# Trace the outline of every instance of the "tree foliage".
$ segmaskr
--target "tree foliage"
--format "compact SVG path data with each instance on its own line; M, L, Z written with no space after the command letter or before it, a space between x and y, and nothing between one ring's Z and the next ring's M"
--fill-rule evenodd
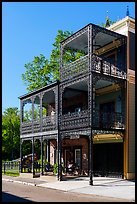
M14 159L19 158L20 137L20 119L19 112L17 107L13 108L7 108L2 115L2 159L6 159L10 160L14 158Z
M23 75L22 73L22 79L25 83L27 86L27 90L30 91L35 90L43 86L47 85L47 82L52 82L53 74L49 66L49 62L45 57L44 55L40 54L40 56L35 56L33 61L26 64L25 65L26 71Z

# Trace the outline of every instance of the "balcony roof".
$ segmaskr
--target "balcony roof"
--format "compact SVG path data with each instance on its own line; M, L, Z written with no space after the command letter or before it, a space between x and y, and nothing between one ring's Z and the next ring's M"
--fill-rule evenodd
M49 89L54 87L59 84L59 81L55 81L55 82L49 84L43 87L29 93L23 95L19 97L17 97L21 100L31 96L39 93L46 90L50 90Z
M124 39L127 37L123 35L99 26L94 24L92 24L90 23L84 27L67 38L65 40L61 41L62 46L65 46L63 47L68 48L76 50L81 50L85 52L86 54L88 51L88 29L89 29L91 25L92 27L96 34L95 33L95 37L93 41L93 49L95 50L109 44L110 43L119 39Z

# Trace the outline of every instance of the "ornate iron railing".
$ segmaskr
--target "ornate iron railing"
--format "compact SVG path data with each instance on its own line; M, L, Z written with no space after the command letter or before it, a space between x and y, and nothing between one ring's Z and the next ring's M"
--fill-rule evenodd
M125 120L123 115L121 114L123 113L115 112L100 112L99 110L95 110L93 114L93 128L106 129L125 129ZM79 129L89 127L89 111L87 110L81 110L83 111L65 114L61 116L60 117L60 130L66 130ZM40 120L34 120L32 126L32 122L26 122L22 123L21 130L21 134L28 134L34 132L34 133L39 132L41 131L40 126ZM43 117L42 124L42 131L48 131L57 129L56 119L56 115L52 115L54 116L49 116Z
M101 112L98 110L96 110L93 115L93 128L106 129L123 129L125 128L124 123L124 118L121 113L115 112L112 113L108 112ZM78 113L69 113L61 116L60 119L60 129L63 130L71 130L77 128L81 129L82 128L89 127L89 114L88 110L84 110Z
M57 129L56 120L56 114L53 115L44 117L43 116L42 125L42 131L54 130Z
M92 56L92 71L99 73L106 74L104 75L109 75L124 79L126 79L126 72L122 70L121 70L117 67L110 63L97 56L94 53Z
M87 72L88 72L88 55L86 55L84 56L79 59L74 61L74 62L64 65L63 66L62 70L61 71L61 81L67 80L72 78L78 75L81 75Z
M83 110L79 112L76 112L65 114L61 116L60 117L60 129L63 130L69 130L77 128L81 128L88 127L89 125L89 117L88 110Z
M40 117L38 120L34 120L33 123L33 132L40 132Z
M62 70L61 71L61 81L67 80L77 76L80 75L81 75L89 71L88 69L88 65L89 55L84 55L86 56L79 58L81 59L76 60L73 62L63 66ZM126 72L122 70L121 70L117 67L110 63L106 61L94 54L92 56L92 71L96 72L97 73L101 73L106 75L110 75L116 77L124 79L126 79Z
M23 122L21 125L21 134L27 134L32 133L32 120L31 122L29 121L27 122Z
M98 110L97 109L94 113L93 120L93 127L98 128L102 128L117 129L125 129L125 120L123 115L121 114L123 113L115 112L101 112Z
M21 125L21 134L29 134L34 132L34 133L43 131L44 133L44 131L53 130L57 129L56 120L56 113L55 115L43 117L42 120L42 125L40 119L38 120L33 120L33 123L32 121L30 122L31 121L27 122L23 122ZM42 131L41 129L42 126Z

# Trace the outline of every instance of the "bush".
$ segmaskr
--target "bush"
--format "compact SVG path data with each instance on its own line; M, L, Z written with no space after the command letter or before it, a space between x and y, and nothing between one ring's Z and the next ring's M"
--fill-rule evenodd
M55 163L53 166L53 172L55 176L58 172L58 163Z
M55 163L53 166L53 172L55 176L58 172L58 163ZM62 165L62 172L64 173L65 172L65 168L63 164Z

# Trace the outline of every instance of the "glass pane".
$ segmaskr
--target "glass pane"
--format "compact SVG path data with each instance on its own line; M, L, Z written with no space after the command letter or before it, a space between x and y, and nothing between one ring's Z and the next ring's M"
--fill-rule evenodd
M81 165L81 154L80 149L75 149L75 163L76 167L80 167Z

